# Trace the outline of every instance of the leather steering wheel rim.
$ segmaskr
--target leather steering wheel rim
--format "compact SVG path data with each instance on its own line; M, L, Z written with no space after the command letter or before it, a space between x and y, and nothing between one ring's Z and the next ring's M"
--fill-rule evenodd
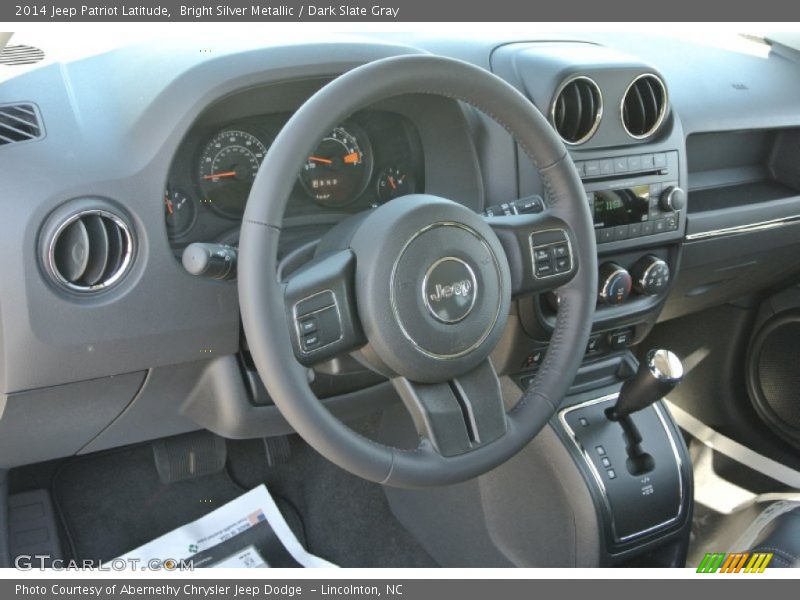
M475 477L506 461L528 444L557 411L582 361L593 318L597 286L596 251L592 221L581 182L563 143L536 107L512 86L484 69L456 60L422 54L384 59L355 68L324 86L296 111L274 141L255 179L243 218L239 246L238 286L242 319L252 358L276 406L296 432L321 454L344 469L373 482L400 487L422 487L449 484ZM470 104L505 127L537 169L546 189L547 210L571 226L575 276L558 290L559 306L555 327L546 356L529 388L506 416L507 430L502 437L473 451L454 456L441 456L424 437L416 449L408 450L386 446L359 435L331 414L309 389L307 369L298 363L292 351L291 328L284 303L284 288L276 276L279 238L284 214L297 174L321 137L359 109L385 99L406 94L428 94L442 96Z

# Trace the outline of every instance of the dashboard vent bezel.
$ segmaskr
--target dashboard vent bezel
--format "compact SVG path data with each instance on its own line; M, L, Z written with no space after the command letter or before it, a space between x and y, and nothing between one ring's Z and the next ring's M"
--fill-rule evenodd
M553 98L550 109L550 122L563 142L570 146L578 146L587 142L594 136L602 121L604 105L602 92L598 84L591 78L585 75L575 75L567 78L559 85ZM594 114L588 127L579 125L578 131L572 136L565 135L560 124L564 120L558 116L568 109L567 105L560 107L564 93L570 86L584 84L583 92L587 90L591 93L595 105ZM576 88L579 92L578 100L582 103L584 99L580 97L581 88ZM584 117L578 116L579 121Z
M624 131L632 138L638 140L644 140L650 138L658 132L666 119L669 109L669 98L666 86L662 78L657 74L650 72L645 72L635 77L626 88L623 94L620 106L620 118ZM638 84L646 80L656 83L661 93L661 103L656 112L655 119L652 123L649 128L642 133L634 133L629 126L627 117L627 103L629 94L634 90L640 93ZM650 92L653 92L653 86L648 86ZM647 115L643 113L643 119L648 119ZM653 95L653 99L658 102L657 98Z
M40 114L35 104L28 102L19 102L0 105L0 147L42 139L44 135L44 128Z
M111 288L118 284L130 270L135 252L135 239L130 225L120 214L106 208L92 207L72 211L58 219L44 239L45 267L50 280L62 289L82 295L94 294ZM84 266L77 275L66 273L64 259L58 255L65 250L58 245L78 223L82 229L77 232L84 240L87 255ZM96 272L87 279L87 271L93 268Z
M35 64L44 60L45 56L45 52L39 48L33 46L32 45L11 45L7 46L0 51L0 65L13 66L21 66Z

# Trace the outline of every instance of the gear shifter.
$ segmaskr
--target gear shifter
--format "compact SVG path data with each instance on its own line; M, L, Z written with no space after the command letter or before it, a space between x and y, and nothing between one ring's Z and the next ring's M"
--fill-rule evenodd
M674 389L683 379L683 367L679 358L672 352L662 349L655 349L649 351L644 359L640 363L637 373L632 377L624 382L615 405L606 412L610 420L620 421L626 418L632 413L643 409L658 401Z
M642 450L641 445L643 438L630 415L655 403L677 387L683 377L683 367L679 358L672 352L662 349L655 349L649 351L640 364L636 374L624 382L615 405L606 411L606 415L610 420L619 422L623 430L628 458L626 467L632 475L642 475L652 470L655 465L653 457Z

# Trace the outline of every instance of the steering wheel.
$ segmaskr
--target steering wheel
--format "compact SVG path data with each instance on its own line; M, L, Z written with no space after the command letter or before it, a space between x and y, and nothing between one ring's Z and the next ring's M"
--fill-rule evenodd
M534 438L558 409L580 365L590 332L597 290L596 249L593 226L581 181L561 140L533 104L509 84L485 70L457 60L421 55L383 59L355 68L326 85L297 110L278 135L256 177L243 218L239 246L238 288L243 325L253 360L275 404L295 431L320 453L344 469L373 482L400 487L422 487L456 483L485 473L512 457ZM539 213L486 219L454 201L423 194L409 195L343 221L322 239L312 261L282 281L277 278L278 246L284 212L297 175L320 138L360 108L403 94L433 94L465 102L484 112L508 131L537 168L545 187L545 205ZM348 353L392 381L419 432L419 446L411 450L385 446L358 434L333 416L310 390L307 368L317 363ZM559 301L557 319L547 353L533 381L515 406L506 411L499 378L489 359L505 328L512 298L548 291L556 291Z

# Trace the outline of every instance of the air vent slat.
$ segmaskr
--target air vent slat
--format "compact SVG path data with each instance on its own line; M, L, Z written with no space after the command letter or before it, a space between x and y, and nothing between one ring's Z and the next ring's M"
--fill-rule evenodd
M87 266L81 279L84 284L88 286L93 286L100 282L107 266L109 246L107 231L105 226L101 217L97 215L89 215L83 219L88 234L91 241L91 252L90 252Z
M629 135L637 139L644 139L650 137L659 129L665 118L667 111L667 100L666 89L661 79L652 74L645 74L636 78L628 87L623 98L621 117L624 128Z
M94 292L108 287L120 279L130 266L133 247L133 239L127 226L121 218L105 210L83 210L64 220L56 229L49 243L48 260L49 270L55 282L70 290L80 292Z
M29 104L17 104L0 106L0 145L4 145L37 139L42 137L43 133L39 117L33 106Z
M84 222L77 220L67 226L57 240L54 253L56 267L65 279L69 281L78 281L84 274L88 261L89 237Z
M554 99L551 109L551 120L554 127L565 142L572 145L582 144L590 139L598 127L602 114L602 97L599 89L593 80L583 76L578 76L570 79L560 86L559 90Z
M121 267L124 256L124 243L122 230L111 221L106 220L104 223L106 227L109 247L108 254L108 258L106 270L103 274L104 279L108 278Z
M45 53L40 49L32 46L22 45L12 45L4 48L0 53L0 63L9 66L24 65L37 63L44 59Z

